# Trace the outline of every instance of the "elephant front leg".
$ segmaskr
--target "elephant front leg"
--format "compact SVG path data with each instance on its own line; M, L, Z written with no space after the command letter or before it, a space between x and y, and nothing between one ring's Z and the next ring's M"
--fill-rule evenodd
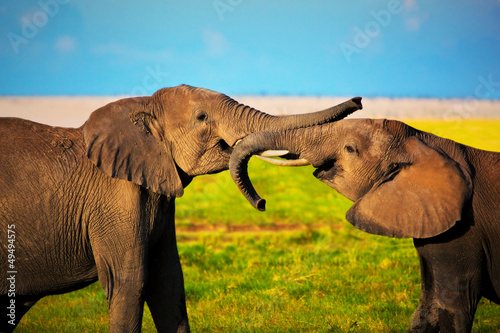
M435 333L439 332L439 316L437 307L433 305L432 295L427 294L426 295L422 289L422 293L419 305L412 319L410 329L410 333Z
M98 270L99 280L106 293L108 303L109 319L109 332L140 332L141 330L144 305L144 293L146 281L144 262L143 258L137 258L136 252L132 250L118 256L108 257L99 256L96 260Z
M480 269L470 270L473 265L454 257L448 260L433 262L434 258L429 259L421 254L422 250L417 247L419 252L422 286L420 302L411 324L410 332L461 332L466 333L471 331L475 312L481 296L481 276Z
M440 280L436 281L436 285L439 307L438 312L440 332L462 332L467 333L472 331L473 322L478 303L481 297L476 287L481 283L474 278L457 277L453 278L449 277L447 283Z
M467 309L466 304L461 298L459 293L454 293L455 296L448 299L435 299L424 301L422 299L411 323L410 332L414 333L455 332L459 332L466 333L471 332L474 316L474 310ZM451 301L456 298L455 302Z
M108 298L109 320L109 332L141 332L144 302L141 288L136 286L129 286L127 287L113 290L113 295Z
M175 233L163 239L151 252L149 270L150 274L146 291L146 301L149 307L158 332L176 332L181 333L190 332L186 307L183 275L176 245Z
M423 256L419 255L421 276L421 293L419 305L412 319L410 330L411 333L430 333L439 332L439 321L436 301L434 291L432 268L428 261Z
M425 277L422 273L422 288L420 302L418 307L412 319L410 330L411 333L460 332L466 333L471 331L476 308L479 298L471 299L468 287L469 284L458 279L446 279L445 283L440 283L440 280L435 278L433 271L433 275Z

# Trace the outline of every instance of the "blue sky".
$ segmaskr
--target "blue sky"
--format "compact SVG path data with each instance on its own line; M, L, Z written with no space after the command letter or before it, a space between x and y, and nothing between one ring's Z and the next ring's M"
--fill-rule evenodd
M0 95L150 95L159 88L183 83L204 87L232 95L291 95L421 97L462 97L500 99L500 0L455 0L429 1L407 0L371 1L283 0L279 1L249 0L130 1L126 0L18 0L0 4Z

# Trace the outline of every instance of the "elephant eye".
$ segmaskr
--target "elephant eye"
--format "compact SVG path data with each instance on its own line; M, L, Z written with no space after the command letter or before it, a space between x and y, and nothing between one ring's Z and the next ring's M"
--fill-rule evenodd
M345 149L348 153L353 153L357 152L357 149L350 145L347 145L346 144Z
M207 120L208 118L208 116L206 112L202 111L201 111L196 115L196 119L201 122L203 122Z

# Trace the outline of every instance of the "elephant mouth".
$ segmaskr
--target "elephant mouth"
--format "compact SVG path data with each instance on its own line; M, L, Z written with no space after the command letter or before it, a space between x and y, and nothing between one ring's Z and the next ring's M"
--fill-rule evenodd
M236 146L241 142L243 141L244 137L242 138L240 138L233 141L232 145L223 139L219 140L219 142L218 144L222 152L226 154L231 155L231 154Z
M222 139L218 140L214 147L220 151L221 155L225 158L230 158L231 155L234 150L234 148L245 138L241 138L234 141L232 145L225 140L221 138Z
M218 144L221 150L223 151L227 151L232 152L234 147L229 146L229 144L224 140L220 139Z
M336 160L329 160L317 167L313 174L316 178L322 181L329 180L333 179L338 172L338 168L336 164Z
M223 153L229 155L231 154L234 148L234 147L237 143L231 147L225 140L221 139L222 140L219 140L217 144L219 148L222 152Z

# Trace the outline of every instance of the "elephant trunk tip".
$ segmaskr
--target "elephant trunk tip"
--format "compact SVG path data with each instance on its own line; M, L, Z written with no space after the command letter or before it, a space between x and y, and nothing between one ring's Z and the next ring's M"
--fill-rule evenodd
M352 101L357 104L360 110L363 109L363 106L361 102L362 98L363 97L354 97L356 98L352 98Z
M261 198L259 198L259 199L255 201L254 206L257 210L261 211L265 211L266 209L266 200Z

